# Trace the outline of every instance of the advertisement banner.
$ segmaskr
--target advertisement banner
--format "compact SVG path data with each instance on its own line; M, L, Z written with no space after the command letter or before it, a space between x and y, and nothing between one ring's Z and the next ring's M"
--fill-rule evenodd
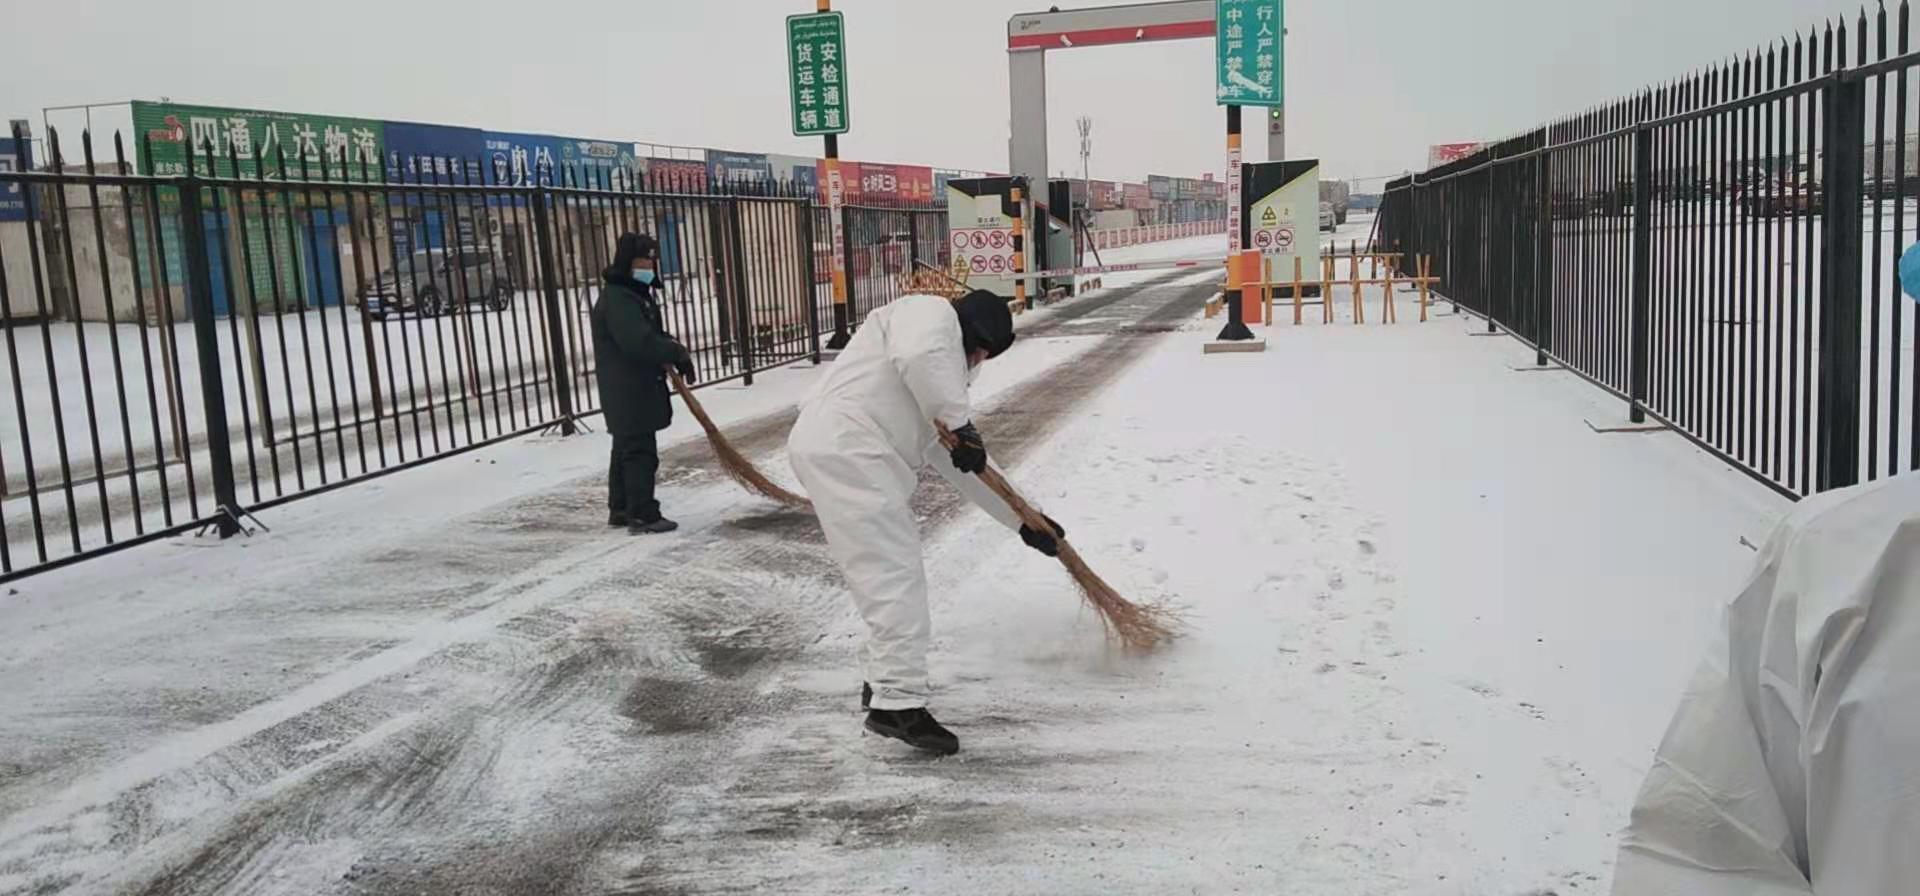
M1164 176L1150 175L1148 181L1148 186L1151 198L1157 201L1168 201L1173 199L1173 179Z
M533 186L606 187L638 171L631 144L547 135L483 131L486 178L489 185L521 187Z
M1428 167L1432 168L1463 159L1477 152L1483 144L1478 142L1464 142L1431 145L1429 150Z
M883 163L859 163L860 174L855 194L861 198L848 201L894 202L899 198L899 175L897 166Z
M709 167L706 163L695 161L652 157L644 161L649 189L657 192L688 193L705 192L708 188Z
M709 182L717 184L738 183L763 183L775 177L767 155L710 149L706 152Z
M319 180L323 161L332 178L360 182L380 180L384 163L384 124L378 121L253 110L136 101L131 104L136 140L136 163L139 173L166 176L186 175L187 148L191 140L199 175L259 177L259 160L265 160L268 176L275 176L283 153L288 171L298 175L304 162L307 176ZM204 154L210 147L217 161L208 159Z
M930 167L910 165L895 166L898 182L897 198L904 202L917 205L934 205L934 189L933 172Z
M462 183L461 163L469 165L466 174L475 183L484 182L484 171L478 165L485 152L484 133L478 129L394 122L385 122L386 176L393 183Z
M0 174L16 170L32 170L31 141L16 141L11 138L0 138ZM0 221L21 221L26 219L25 190L20 184L12 182L0 183Z
M818 170L820 162L818 158L774 154L766 156L772 175L776 180L789 183L801 191L817 191L820 179Z
M555 185L559 183L559 139L550 136L494 132L483 133L485 172L489 185L519 187Z
M933 174L933 203L939 207L946 207L949 199L948 183L953 180L965 178L971 176L963 172L946 170L935 170Z
M1095 211L1103 211L1114 210L1122 207L1124 199L1116 183L1108 181L1093 181L1091 187L1091 208Z

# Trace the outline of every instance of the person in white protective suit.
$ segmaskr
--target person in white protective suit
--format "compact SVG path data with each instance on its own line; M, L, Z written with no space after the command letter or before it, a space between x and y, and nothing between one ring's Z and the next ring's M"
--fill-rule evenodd
M1621 842L1612 892L1617 896L1881 896L1920 893L1920 472L1815 497L1796 506L1762 551L1756 574L1725 611L1721 630L1691 683L1656 755Z
M788 444L791 465L812 501L828 543L868 629L862 702L868 730L941 754L958 752L959 740L928 713L930 619L918 527L910 505L920 468L931 464L971 500L1043 554L1057 555L1060 527L1047 534L1022 526L1017 514L974 475L989 465L983 439L973 425L968 390L972 369L1007 350L1015 339L1005 299L977 290L956 302L933 295L908 295L872 312L814 391L805 398ZM933 424L937 421L957 434L961 445L949 452L942 447Z

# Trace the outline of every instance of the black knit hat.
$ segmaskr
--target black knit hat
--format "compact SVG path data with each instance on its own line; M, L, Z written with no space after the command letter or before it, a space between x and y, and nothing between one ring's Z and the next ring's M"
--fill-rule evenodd
M970 354L977 350L985 350L990 358L997 357L1008 349L1015 340L1012 318L1006 299L987 290L973 290L958 300L954 305L961 322L964 349Z

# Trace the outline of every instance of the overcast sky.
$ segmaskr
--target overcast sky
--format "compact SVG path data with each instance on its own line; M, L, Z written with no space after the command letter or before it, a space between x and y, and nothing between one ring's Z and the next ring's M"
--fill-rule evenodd
M247 0L0 0L8 40L0 55L0 117L41 119L42 106L145 98L743 150L818 155L821 141L789 136L783 17L812 9L811 0L331 0L293 4ZM1329 176L1373 176L1423 166L1427 144L1495 138L1747 49L1859 6L1827 0L1291 0L1285 74L1290 156L1321 158ZM1009 15L1051 5L1042 0L836 0L847 19L853 131L841 140L844 158L982 170L1006 170L1008 96L1005 31ZM1191 176L1224 168L1224 116L1211 97L1212 42L1191 41L1049 53L1051 165L1078 171L1075 116L1094 117L1094 178L1139 180L1149 173ZM1249 159L1264 158L1264 137L1249 140Z

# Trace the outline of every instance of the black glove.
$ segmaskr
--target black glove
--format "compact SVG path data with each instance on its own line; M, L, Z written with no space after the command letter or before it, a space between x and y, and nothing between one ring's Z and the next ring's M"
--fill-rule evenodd
M1049 533L1035 530L1029 526L1024 524L1020 527L1019 534L1025 544L1031 548L1049 557L1057 557L1059 552L1058 539L1065 537L1064 528L1050 517L1043 517L1053 532Z
M956 446L951 449L950 457L956 469L968 474L977 474L985 470L987 465L987 454L982 438L974 425L970 422L952 432L957 440Z
M677 355L673 363L674 368L685 382L691 384L697 382L697 371L693 364L689 350L684 346L676 343Z

